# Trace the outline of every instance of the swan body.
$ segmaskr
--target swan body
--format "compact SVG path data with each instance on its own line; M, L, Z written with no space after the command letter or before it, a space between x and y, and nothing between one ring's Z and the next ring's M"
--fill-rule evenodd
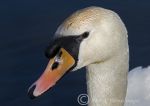
M128 75L128 83L127 92L125 106L149 106L150 104L150 78L149 73L150 75L150 66L146 68L138 67L137 67L131 70Z
M139 106L128 102L128 100L125 104L125 100L131 99L135 99L137 98L131 95L135 93L133 87L134 85L137 86L136 82L136 76L138 72L142 73L142 71L135 72L134 70L129 74L128 87L127 91L127 82L129 63L129 58L128 37L126 27L120 18L115 12L100 7L96 7L92 6L94 7L89 7L78 11L73 14L62 23L58 28L55 34L54 39L54 43L49 47L47 51L47 55L49 55L50 61L42 77L29 88L29 94L35 97L40 95L55 84L57 80L53 79L47 80L43 83L48 82L42 86L42 82L41 80L45 80L44 76L48 76L46 74L50 74L49 76L58 78L57 70L62 72L60 77L65 73L64 70L68 70L72 66L71 70L74 71L83 67L86 67L87 71L86 77L87 81L87 89L89 97L89 106L124 106L124 104L127 106ZM61 51L64 57L59 59L65 60L67 58L72 58L67 60L70 62L67 69L63 69L63 73L61 70L62 66L61 67L61 62L56 61L58 63L58 67L52 68L55 62L55 59L57 57L56 48L59 44L59 51ZM138 74L138 82L141 82L140 74ZM143 86L148 83L149 77L147 76L147 80ZM65 57L65 55L69 55L69 57ZM139 91L138 86L137 89L136 91ZM126 91L128 92L126 98ZM144 73L148 73L145 70ZM132 81L134 83L132 86ZM147 91L150 91L148 88ZM55 56L52 55L56 54ZM139 96L141 95L136 95ZM149 96L148 99L149 101Z

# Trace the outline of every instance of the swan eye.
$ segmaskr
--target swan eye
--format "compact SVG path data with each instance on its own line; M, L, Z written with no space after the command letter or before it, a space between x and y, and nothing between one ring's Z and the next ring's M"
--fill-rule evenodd
M87 38L89 36L89 32L85 32L81 35L83 38Z

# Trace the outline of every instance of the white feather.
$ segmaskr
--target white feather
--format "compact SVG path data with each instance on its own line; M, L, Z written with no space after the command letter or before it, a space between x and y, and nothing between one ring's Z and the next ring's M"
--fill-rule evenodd
M138 67L131 70L128 75L128 85L127 92L126 101L126 105L124 106L150 106L150 66L146 68Z
M82 67L87 66L87 81L88 91L90 98L89 106L124 106L125 96L126 94L126 101L125 106L150 106L150 66L147 68L138 67L130 71L128 77L128 88L126 83L127 81L127 75L129 62L128 61L129 54L128 43L128 37L126 28L124 24L118 15L113 11L98 7L89 7L78 11L73 14L68 18L61 24L56 32L56 36L66 36L71 35L73 36L78 35L88 30L90 33L89 37L81 42L77 66L74 70L78 69ZM126 86L127 88L127 95L126 92Z

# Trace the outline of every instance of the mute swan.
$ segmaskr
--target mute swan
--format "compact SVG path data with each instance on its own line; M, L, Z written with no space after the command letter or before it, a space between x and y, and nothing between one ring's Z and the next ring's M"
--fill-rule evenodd
M123 106L124 104L127 106L149 106L150 102L150 95L145 98L143 97L147 94L142 95L138 95L145 91L150 92L150 87L149 83L150 79L147 74L150 70L150 68L142 70L142 68L138 68L133 70L129 75L128 84L128 90L127 87L127 79L129 63L129 58L128 37L125 25L121 20L119 16L113 11L98 7L88 7L78 11L73 14L62 23L58 28L55 34L53 41L46 50L46 55L50 60L44 72L40 78L36 82L32 84L28 91L31 98L35 98L43 93L53 86L64 74L70 70L74 71L83 67L86 66L87 72L86 79L87 77L87 89L89 97L89 106ZM148 87L142 89L139 87ZM126 96L126 104L124 102ZM130 100L138 100L136 101L129 101ZM126 89L127 91L127 98L126 95Z

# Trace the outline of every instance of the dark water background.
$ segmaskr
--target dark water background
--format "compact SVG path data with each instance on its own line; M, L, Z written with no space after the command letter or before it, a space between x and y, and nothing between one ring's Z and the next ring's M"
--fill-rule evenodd
M76 10L89 6L93 5L111 9L117 12L121 17L125 23L127 27L129 34L130 56L130 69L131 69L137 66L146 66L150 64L150 0L71 0L8 0L1 0L0 3L0 106L79 106L76 99L78 95L82 93L86 93L86 89L85 70L79 71L74 72L67 75L53 88L48 92L42 96L34 100L30 100L27 96L27 90L31 83L32 83L39 77L46 65L48 60L44 57L44 50L59 24L69 15Z

